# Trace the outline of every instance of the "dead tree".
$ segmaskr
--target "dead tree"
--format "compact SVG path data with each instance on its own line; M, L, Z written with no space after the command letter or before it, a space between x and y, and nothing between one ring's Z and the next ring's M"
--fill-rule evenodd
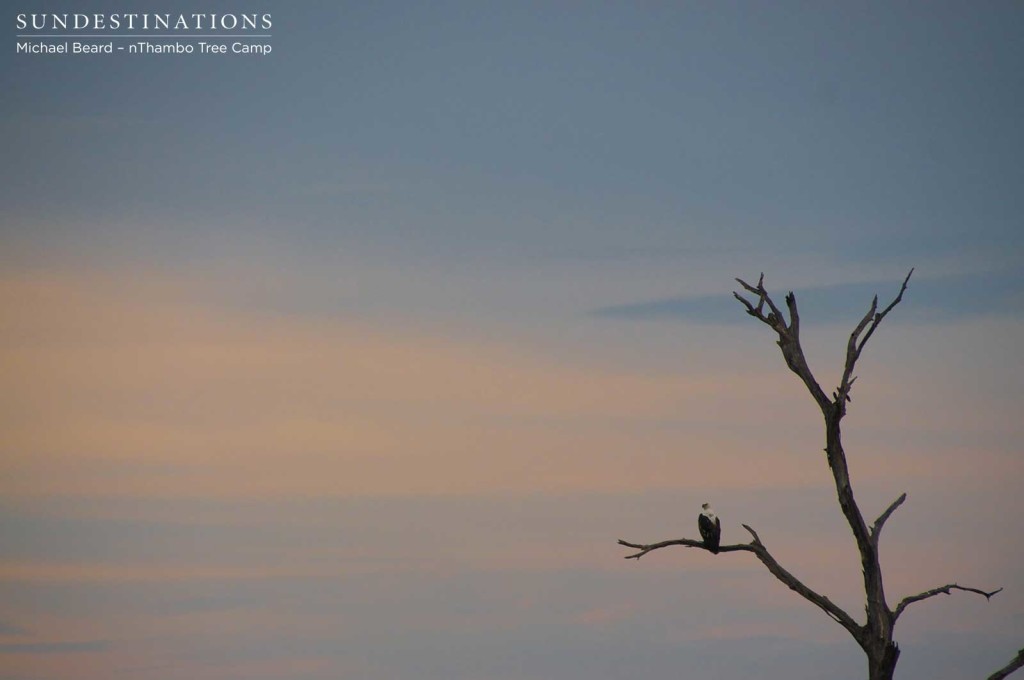
M1018 669L1024 667L1024 649L1021 649L1013 659L1008 664L991 675L987 680L1002 680Z
M795 296L791 291L785 298L789 322L765 289L762 274L755 287L738 278L738 283L753 300L738 293L733 293L749 314L771 328L778 336L778 343L787 367L800 378L820 410L824 420L826 445L824 450L842 512L853 534L861 561L866 602L864 622L857 620L825 596L814 591L780 565L768 550L754 529L744 524L752 539L749 543L720 546L719 553L752 552L778 580L810 602L847 630L867 656L869 680L891 680L900 652L894 638L894 627L899 617L909 606L940 594L950 594L955 590L979 594L989 599L1003 588L989 591L952 583L902 598L893 608L889 606L884 589L878 548L880 535L885 522L906 499L905 492L892 502L869 527L854 496L841 434L841 425L855 380L855 368L866 344L888 313L901 301L912 273L911 268L896 297L879 312L877 295L849 337L841 380L830 397L816 379L808 365L800 341L800 319ZM619 540L621 545L638 550L625 559L638 559L655 550L670 546L680 546L707 549L703 541L684 538L655 543L641 544ZM1003 678L1024 664L1024 649L1017 658L990 678Z

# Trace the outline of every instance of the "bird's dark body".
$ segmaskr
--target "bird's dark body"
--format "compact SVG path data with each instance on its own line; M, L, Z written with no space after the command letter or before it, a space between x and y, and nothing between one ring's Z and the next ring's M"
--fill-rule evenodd
M705 545L713 554L718 554L719 550L721 532L720 521L716 516L713 521L706 515L702 513L699 517L699 530Z

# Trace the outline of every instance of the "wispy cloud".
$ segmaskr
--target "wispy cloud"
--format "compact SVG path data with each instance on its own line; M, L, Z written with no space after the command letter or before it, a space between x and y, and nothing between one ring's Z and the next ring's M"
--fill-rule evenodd
M105 651L109 646L108 641L98 640L96 641L65 642L0 643L0 653L17 654L61 654L98 652Z
M1024 314L1024 271L1003 271L932 278L912 278L901 310L900 319L920 322L935 322L987 315L1016 316ZM592 314L599 317L635 321L664 320L706 324L740 323L747 318L729 291L717 295L681 296L608 306L593 310ZM882 304L899 292L899 280L860 282L795 289L795 294L800 305L802 321L806 323L827 323L855 319L867 311L873 296L877 294ZM765 284L780 304L786 290L773 288L769 279Z
M0 621L0 636L20 637L29 635L29 631L22 627L7 621Z

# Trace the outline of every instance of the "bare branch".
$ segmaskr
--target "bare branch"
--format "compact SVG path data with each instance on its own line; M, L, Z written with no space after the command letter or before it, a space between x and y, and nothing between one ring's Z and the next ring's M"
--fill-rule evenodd
M747 524L742 524L743 527L751 534L753 539L751 544L755 545L762 546L763 544L755 530Z
M914 268L911 268L901 285L900 291L893 300L881 313L877 314L871 326L860 344L859 350L862 349L868 340L882 320L894 307L902 301L903 295L907 288L909 280L914 272Z
M1002 680L1020 668L1024 667L1024 649L1021 649L1014 658L1006 666L992 674L987 680Z
M619 539L618 544L639 550L636 554L627 555L624 559L639 559L648 553L655 550L676 545L703 549L708 550L707 545L701 540L684 538L674 539L651 544L638 544ZM738 551L745 551L754 552L754 547L750 544L734 544L732 545L723 545L719 547L719 553Z
M877 547L881 531L884 524L893 513L907 498L907 494L903 493L880 515L871 528L871 542Z
M840 404L845 401L849 401L849 392L854 381L852 374L855 365L863 345L858 346L859 337L864 331L876 314L878 299L876 294L873 299L869 310L854 329L848 339L846 359L844 365L844 371L839 388L835 394L836 403Z
M883 311L877 312L878 301L877 294L873 299L872 303L868 311L855 328L849 338L843 375L838 389L835 394L835 402L838 408L845 412L845 403L850 401L849 393L854 381L853 374L854 368L867 342L886 315L901 301L914 270L912 267L904 280L897 295Z
M799 339L799 315L795 296L793 292L789 292L785 297L788 309L790 313L790 330L793 337L798 341Z
M799 316L795 295L791 292L786 295L786 303L790 313L790 322L787 326L785 318L764 287L762 273L755 287L738 278L736 280L745 291L757 296L758 301L756 305L735 291L733 296L745 306L748 314L758 319L773 329L778 335L778 343L788 367L802 380L824 414L831 408L831 403L813 375L806 361L799 339ZM766 303L771 311L766 316L762 310Z
M812 590L780 565L769 552L754 529L744 523L742 526L751 534L753 540L747 544L736 544L720 546L720 553L743 551L754 553L769 571L773 575L791 589L821 609L831 618L847 629L858 642L862 640L864 633L864 628L855 622L851 616L824 596ZM707 549L703 541L685 538L680 538L649 544L640 544L619 540L619 544L640 551L625 557L625 559L639 559L651 551L675 545L697 548Z
M747 291L758 296L758 303L756 307L740 295L734 292L734 296L747 307L748 313L780 332L780 327L786 330L785 320L777 306L771 299L763 285L764 274L761 273L756 287L752 286L739 278L734 279ZM766 302L771 310L767 317L763 313L763 307Z
M756 307L751 303L738 293L734 292L734 297L739 301L746 306L748 314L764 320L761 314L761 309Z
M753 552L769 571L774 576L792 590L825 612L828 616L841 625L860 643L864 634L864 627L858 624L852 617L826 597L812 590L780 565L761 542L755 531L750 527L744 524L744 528L750 532L754 539L750 545L754 548Z
M953 589L967 592L971 592L985 596L987 600L1004 589L1000 588L993 591L985 591L980 589L969 587L964 587L957 584L951 584L936 588L914 595L903 598L897 606L893 613L893 620L899 617L902 612L911 604L933 597L940 594L950 594Z

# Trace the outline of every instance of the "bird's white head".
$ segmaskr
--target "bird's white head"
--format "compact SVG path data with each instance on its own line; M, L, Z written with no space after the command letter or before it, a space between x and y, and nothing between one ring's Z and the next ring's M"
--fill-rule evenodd
M706 502L702 504L703 511L704 510L709 510L710 508L710 504Z

